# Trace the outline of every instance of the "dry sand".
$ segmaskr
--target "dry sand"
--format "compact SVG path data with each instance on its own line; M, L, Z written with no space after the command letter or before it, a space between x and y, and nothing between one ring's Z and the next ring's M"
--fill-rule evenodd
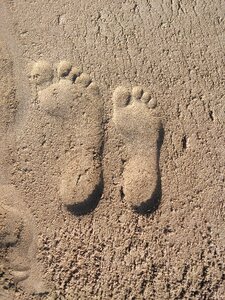
M209 1L168 0L87 1L57 0L2 0L0 4L0 197L0 300L57 299L140 299L153 300L176 299L223 300L225 293L225 216L224 212L225 134L224 56L225 52L225 4L221 0Z

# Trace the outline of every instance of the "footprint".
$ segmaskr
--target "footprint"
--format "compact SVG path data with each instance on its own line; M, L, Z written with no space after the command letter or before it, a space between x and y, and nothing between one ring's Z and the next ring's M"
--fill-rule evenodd
M123 192L126 201L130 204L132 208L141 213L152 212L157 208L161 195L161 188L159 164L159 152L163 136L163 130L161 122L157 112L157 103L153 98L152 100L149 92L144 92L141 87L134 87L131 92L124 87L121 86L116 88L113 94L113 105L114 109L113 114L113 120L118 131L122 136L127 152L127 159L125 163L123 174Z
M33 293L39 293L41 288L41 292L47 293L48 289L41 276L39 267L37 264L35 256L37 244L36 246L33 224L28 212L26 209L21 209L23 205L21 200L21 196L12 185L1 185L0 214L0 249L5 252L2 258L2 262L8 270L12 276L14 284L23 288L26 292ZM10 206L14 204L17 207Z
M61 172L61 178L59 186L59 193L62 201L70 211L76 214L82 214L91 211L97 204L100 199L103 190L102 167L101 158L102 154L103 136L102 124L103 122L103 102L97 86L88 75L84 73L78 68L66 61L60 61L55 72L49 63L41 61L35 64L31 73L31 78L36 87L36 101L40 110L50 118L49 122L54 121L61 125L63 131L55 133L55 143L60 140L64 139L64 144L65 150L62 154L59 160Z

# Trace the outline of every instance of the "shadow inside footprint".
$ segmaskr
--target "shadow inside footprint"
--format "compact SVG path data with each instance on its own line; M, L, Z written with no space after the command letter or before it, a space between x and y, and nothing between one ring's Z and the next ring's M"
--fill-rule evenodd
M136 212L143 215L149 215L156 211L157 208L159 207L162 195L161 180L161 174L159 166L160 152L163 143L164 137L164 128L161 126L159 130L159 133L157 141L157 159L158 173L156 187L150 199L149 199L145 202L141 203L139 206L135 206L133 207Z
M86 199L81 203L76 203L72 205L67 205L66 207L69 212L76 216L79 216L91 213L97 206L101 198L103 191L104 188L103 175L101 175L101 178L98 184L93 191L92 194L89 195L87 199Z

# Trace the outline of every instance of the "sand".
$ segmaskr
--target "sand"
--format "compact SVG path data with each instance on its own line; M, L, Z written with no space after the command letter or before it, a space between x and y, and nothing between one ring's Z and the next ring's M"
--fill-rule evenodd
M144 299L148 300L175 299L223 300L225 293L225 222L224 206L225 142L224 55L225 43L225 8L222 1L144 1L130 1L4 0L0 3L0 266L0 300L55 299Z

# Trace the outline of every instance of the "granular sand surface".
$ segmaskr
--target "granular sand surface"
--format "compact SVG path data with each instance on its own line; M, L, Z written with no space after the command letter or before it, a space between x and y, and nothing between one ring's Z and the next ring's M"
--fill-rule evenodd
M45 299L50 300L89 299L204 300L223 300L225 293L225 216L224 212L225 140L224 52L225 48L225 6L223 1L151 0L104 1L38 0L2 0L0 4L0 212L0 299L10 300Z

